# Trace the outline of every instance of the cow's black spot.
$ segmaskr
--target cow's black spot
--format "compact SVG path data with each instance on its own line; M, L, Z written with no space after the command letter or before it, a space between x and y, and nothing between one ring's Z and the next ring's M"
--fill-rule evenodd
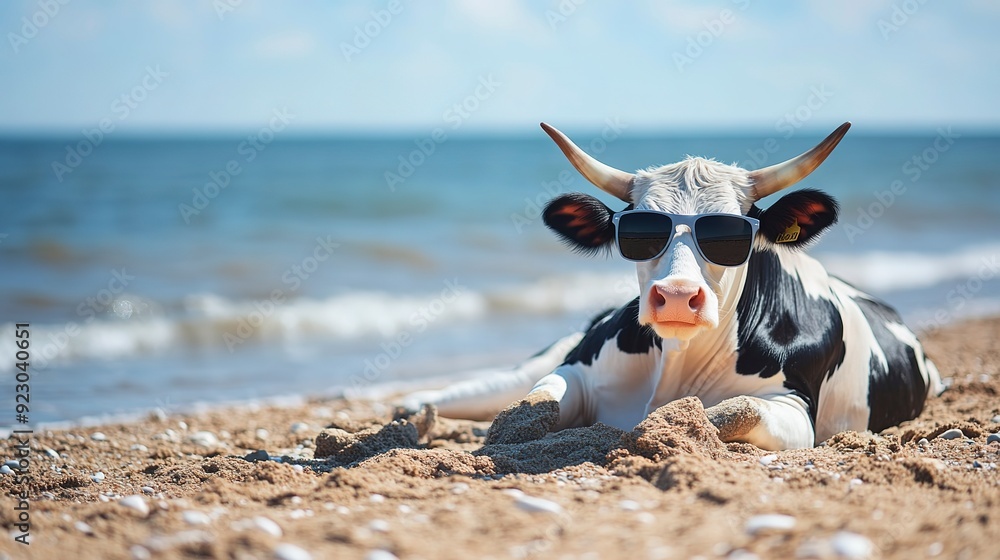
M609 317L609 311L595 318L582 341L567 355L564 364L582 363L589 366L596 360L607 340L617 338L617 346L620 351L630 354L646 354L654 345L659 347L661 343L659 338L651 329L641 326L638 321L639 297L618 309Z
M886 327L891 323L902 324L902 320L894 310L881 302L862 297L852 299L860 307L872 330L874 336L886 357L887 369L874 355L870 363L868 402L870 413L868 429L877 432L918 416L922 411L927 392L926 383L920 371L918 358L913 347L900 339Z
M845 354L842 316L830 299L810 297L805 291L800 279L787 273L781 266L777 255L771 251L754 251L748 264L747 279L737 307L738 327L738 348L737 373L744 375L757 375L763 378L770 378L783 370L786 378L784 385L800 396L808 405L811 417L815 422L820 386L843 362Z
M889 373L877 355L873 352L870 357L869 371L871 377L884 377Z
M776 343L782 345L787 345L793 342L799 331L790 313L786 310L782 315L775 320L770 330L771 339Z

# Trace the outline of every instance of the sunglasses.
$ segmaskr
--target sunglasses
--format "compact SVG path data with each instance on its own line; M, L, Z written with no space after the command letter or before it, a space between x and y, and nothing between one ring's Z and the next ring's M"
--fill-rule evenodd
M745 216L726 214L680 215L648 210L627 210L613 215L617 246L623 258L638 262L653 260L663 255L668 247L678 225L686 225L691 229L701 255L708 261L718 265L730 267L743 265L748 260L752 250L753 240L759 227L759 220Z

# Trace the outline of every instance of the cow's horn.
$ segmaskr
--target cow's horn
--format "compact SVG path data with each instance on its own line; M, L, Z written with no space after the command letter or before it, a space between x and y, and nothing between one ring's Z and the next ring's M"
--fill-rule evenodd
M635 175L614 168L604 164L587 154L561 132L553 127L543 122L540 126L556 143L575 168L590 182L599 188L627 203L631 203L630 192Z
M851 126L851 122L845 122L815 147L796 157L778 164L750 172L750 176L753 181L752 199L758 200L792 185L806 177L825 161L831 152L835 148Z

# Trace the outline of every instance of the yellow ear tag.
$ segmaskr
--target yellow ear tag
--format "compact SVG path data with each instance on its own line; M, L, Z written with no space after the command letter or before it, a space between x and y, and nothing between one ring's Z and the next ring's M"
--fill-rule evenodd
M801 229L796 221L788 227L782 234L777 237L776 243L787 243L796 241L800 235Z

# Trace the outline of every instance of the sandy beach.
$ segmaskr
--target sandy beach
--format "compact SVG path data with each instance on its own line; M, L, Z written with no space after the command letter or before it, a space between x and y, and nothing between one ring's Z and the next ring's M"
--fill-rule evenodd
M631 433L599 425L536 437L530 424L513 433L488 433L489 424L436 418L430 410L395 422L388 404L315 399L297 407L246 406L189 414L152 414L141 422L35 433L30 440L30 464L26 477L10 472L0 477L0 520L6 530L0 545L0 558L284 558L632 558L996 558L1000 547L1000 442L987 442L1000 428L1000 318L961 323L923 336L929 352L952 385L942 397L931 400L920 418L879 434L845 432L814 449L768 453L748 445L721 443L694 398L659 409ZM31 545L19 544L17 493L27 494Z

